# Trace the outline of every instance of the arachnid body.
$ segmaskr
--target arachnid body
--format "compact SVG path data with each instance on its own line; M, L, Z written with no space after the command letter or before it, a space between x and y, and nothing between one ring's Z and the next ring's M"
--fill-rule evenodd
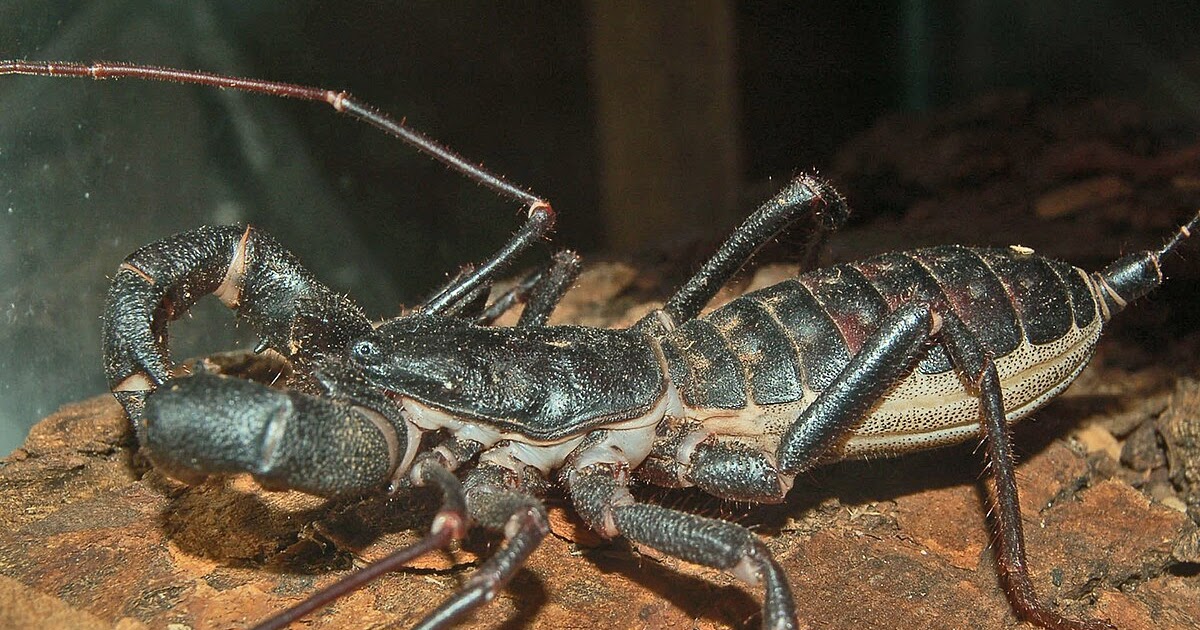
M456 277L412 313L374 325L350 300L324 287L269 235L248 226L200 228L140 248L122 263L113 281L105 320L105 368L143 446L158 467L185 481L220 473L248 472L265 485L339 497L413 484L438 487L444 496L429 536L263 624L276 628L350 591L375 574L457 539L473 524L503 532L506 544L481 566L458 593L427 616L419 627L446 627L488 600L511 578L549 530L539 495L550 483L561 482L584 521L603 536L622 536L675 557L726 571L765 588L763 627L794 628L798 620L786 576L758 538L740 526L636 501L626 488L633 477L668 486L696 486L719 497L758 502L781 502L797 476L822 463L875 454L897 454L985 436L997 488L998 559L1012 603L1022 617L1048 627L1104 627L1061 618L1035 598L1026 567L1016 485L1006 427L1062 391L1084 367L1108 318L1162 282L1159 262L1200 224L1197 215L1160 249L1127 256L1094 274L1017 249L984 250L953 246L886 255L809 272L735 300L701 318L699 312L757 248L804 214L815 213L829 229L846 215L842 199L823 181L802 175L760 208L666 304L626 331L543 325L579 269L574 255L562 254L489 306L487 289L508 262L553 226L551 206L341 93L289 85L135 66L52 64L0 61L0 73L133 77L201 83L320 101L392 133L476 180L529 206L526 224L494 258ZM240 313L268 347L291 360L297 376L287 391L203 372L173 379L166 344L166 325L209 292ZM527 304L515 328L488 325L518 301Z

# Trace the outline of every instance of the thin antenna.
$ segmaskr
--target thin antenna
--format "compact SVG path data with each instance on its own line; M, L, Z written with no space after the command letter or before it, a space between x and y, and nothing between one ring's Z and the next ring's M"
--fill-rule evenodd
M213 73L116 62L94 62L87 64L75 62L4 60L0 62L0 75L18 74L57 77L89 78L96 80L126 78L207 86L328 104L336 111L362 121L399 139L480 185L504 197L521 202L528 209L525 223L501 250L472 273L452 281L421 307L426 313L439 313L506 269L519 254L554 228L556 215L549 202L513 184L483 166L469 162L463 156L424 134L356 99L343 91Z
M0 60L0 75L15 74L60 77L90 78L96 80L124 78L201 85L294 99L326 103L337 111L367 123L403 141L468 178L504 197L516 200L531 208L540 205L550 206L547 201L507 181L502 177L480 165L471 163L459 154L426 135L399 122L343 91L197 71L191 71L137 64L96 61L89 64L53 61L47 62L16 60Z
M1176 232L1164 245L1157 253L1158 259L1160 260L1173 251L1185 240L1191 236L1200 228L1200 210L1188 223L1181 226Z

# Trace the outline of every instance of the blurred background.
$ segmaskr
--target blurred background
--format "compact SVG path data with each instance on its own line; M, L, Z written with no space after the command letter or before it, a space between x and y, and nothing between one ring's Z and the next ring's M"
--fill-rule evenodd
M882 116L903 128L913 117L1000 93L1035 100L1120 96L1146 105L1157 139L1191 138L1200 118L1200 2L1032 1L728 2L328 2L0 0L0 57L36 60L121 60L205 70L345 89L554 202L560 217L554 243L589 255L652 260L693 248L705 252L751 209L799 169L838 174L838 152ZM128 81L98 81L0 76L0 455L19 445L30 425L65 402L104 393L98 325L108 278L123 257L142 244L203 224L250 221L271 232L332 287L353 295L376 318L417 301L449 273L492 252L519 223L521 209L463 180L398 142L316 105L208 89ZM253 338L212 300L172 329L176 358L253 344ZM859 222L890 211L888 204L853 195L857 180L849 188ZM896 234L898 242L926 242L933 234Z

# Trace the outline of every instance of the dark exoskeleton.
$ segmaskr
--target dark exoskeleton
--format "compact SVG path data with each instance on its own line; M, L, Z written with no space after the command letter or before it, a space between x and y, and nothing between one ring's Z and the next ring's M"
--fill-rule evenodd
M278 628L418 555L450 544L474 524L504 533L505 545L418 627L445 627L496 595L549 530L539 493L561 481L582 519L605 537L619 536L693 563L721 569L765 589L763 627L797 628L795 607L785 575L759 538L741 526L636 501L627 486L634 477L665 486L696 486L716 496L755 502L782 502L797 476L822 463L871 455L892 455L983 437L994 478L998 562L1010 600L1020 617L1049 628L1104 628L1105 622L1066 619L1037 600L1028 576L1008 426L1058 394L1083 370L1109 317L1162 282L1160 262L1200 225L1196 215L1160 249L1125 256L1096 274L1044 258L1024 248L984 249L950 246L890 254L812 271L733 300L701 318L698 313L758 248L800 217L813 214L826 231L845 219L845 202L826 182L801 175L753 214L667 303L627 330L544 325L579 270L577 258L565 252L488 306L489 285L514 257L551 229L554 216L548 205L340 93L273 83L141 67L0 62L0 72L181 80L319 100L406 139L474 179L529 205L526 224L495 257L455 278L409 314L374 325L351 301L322 285L270 236L249 226L203 227L145 246L125 259L113 280L104 320L106 367L111 386L131 418L140 444L157 467L187 482L220 473L250 473L265 486L335 496L392 490L411 484L438 487L444 498L428 536L262 624ZM296 376L285 390L201 371L175 379L167 351L167 323L212 292L257 330L262 344L291 360ZM489 325L519 301L526 304L516 327Z

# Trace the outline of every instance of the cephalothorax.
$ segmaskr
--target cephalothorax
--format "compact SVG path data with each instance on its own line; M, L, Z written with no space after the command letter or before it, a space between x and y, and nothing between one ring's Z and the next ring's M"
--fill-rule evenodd
M1105 622L1067 620L1038 602L1029 581L1007 427L1062 391L1082 371L1108 318L1161 283L1160 261L1200 224L1197 214L1160 249L1126 256L1094 274L1019 249L979 249L951 246L896 253L815 270L736 299L701 318L699 312L757 248L803 215L815 214L825 230L845 219L844 201L825 181L801 175L755 212L665 305L625 331L544 324L579 269L576 256L565 252L489 306L488 287L509 261L551 228L551 206L339 92L206 74L111 64L84 65L0 61L0 73L131 77L199 83L322 101L406 140L471 178L529 206L526 224L494 258L458 276L409 314L374 325L350 300L324 287L269 235L249 226L203 227L142 247L119 265L104 317L106 368L113 391L128 412L141 445L158 467L184 480L220 473L248 472L265 485L331 496L381 491L409 484L438 486L444 499L428 537L262 624L278 628L413 557L448 544L475 524L505 533L505 545L418 627L445 627L488 600L512 577L549 529L538 495L551 482L561 482L582 518L602 536L622 536L680 559L721 569L765 588L763 627L796 628L796 611L785 575L758 538L741 526L636 501L626 487L633 475L663 486L695 486L720 497L759 502L781 502L799 474L827 461L924 449L984 436L996 482L999 563L1012 604L1023 618L1051 628L1101 628ZM256 328L263 344L290 359L297 374L286 390L202 372L173 379L166 344L166 324L211 292ZM518 301L527 304L515 327L492 327L490 322Z

